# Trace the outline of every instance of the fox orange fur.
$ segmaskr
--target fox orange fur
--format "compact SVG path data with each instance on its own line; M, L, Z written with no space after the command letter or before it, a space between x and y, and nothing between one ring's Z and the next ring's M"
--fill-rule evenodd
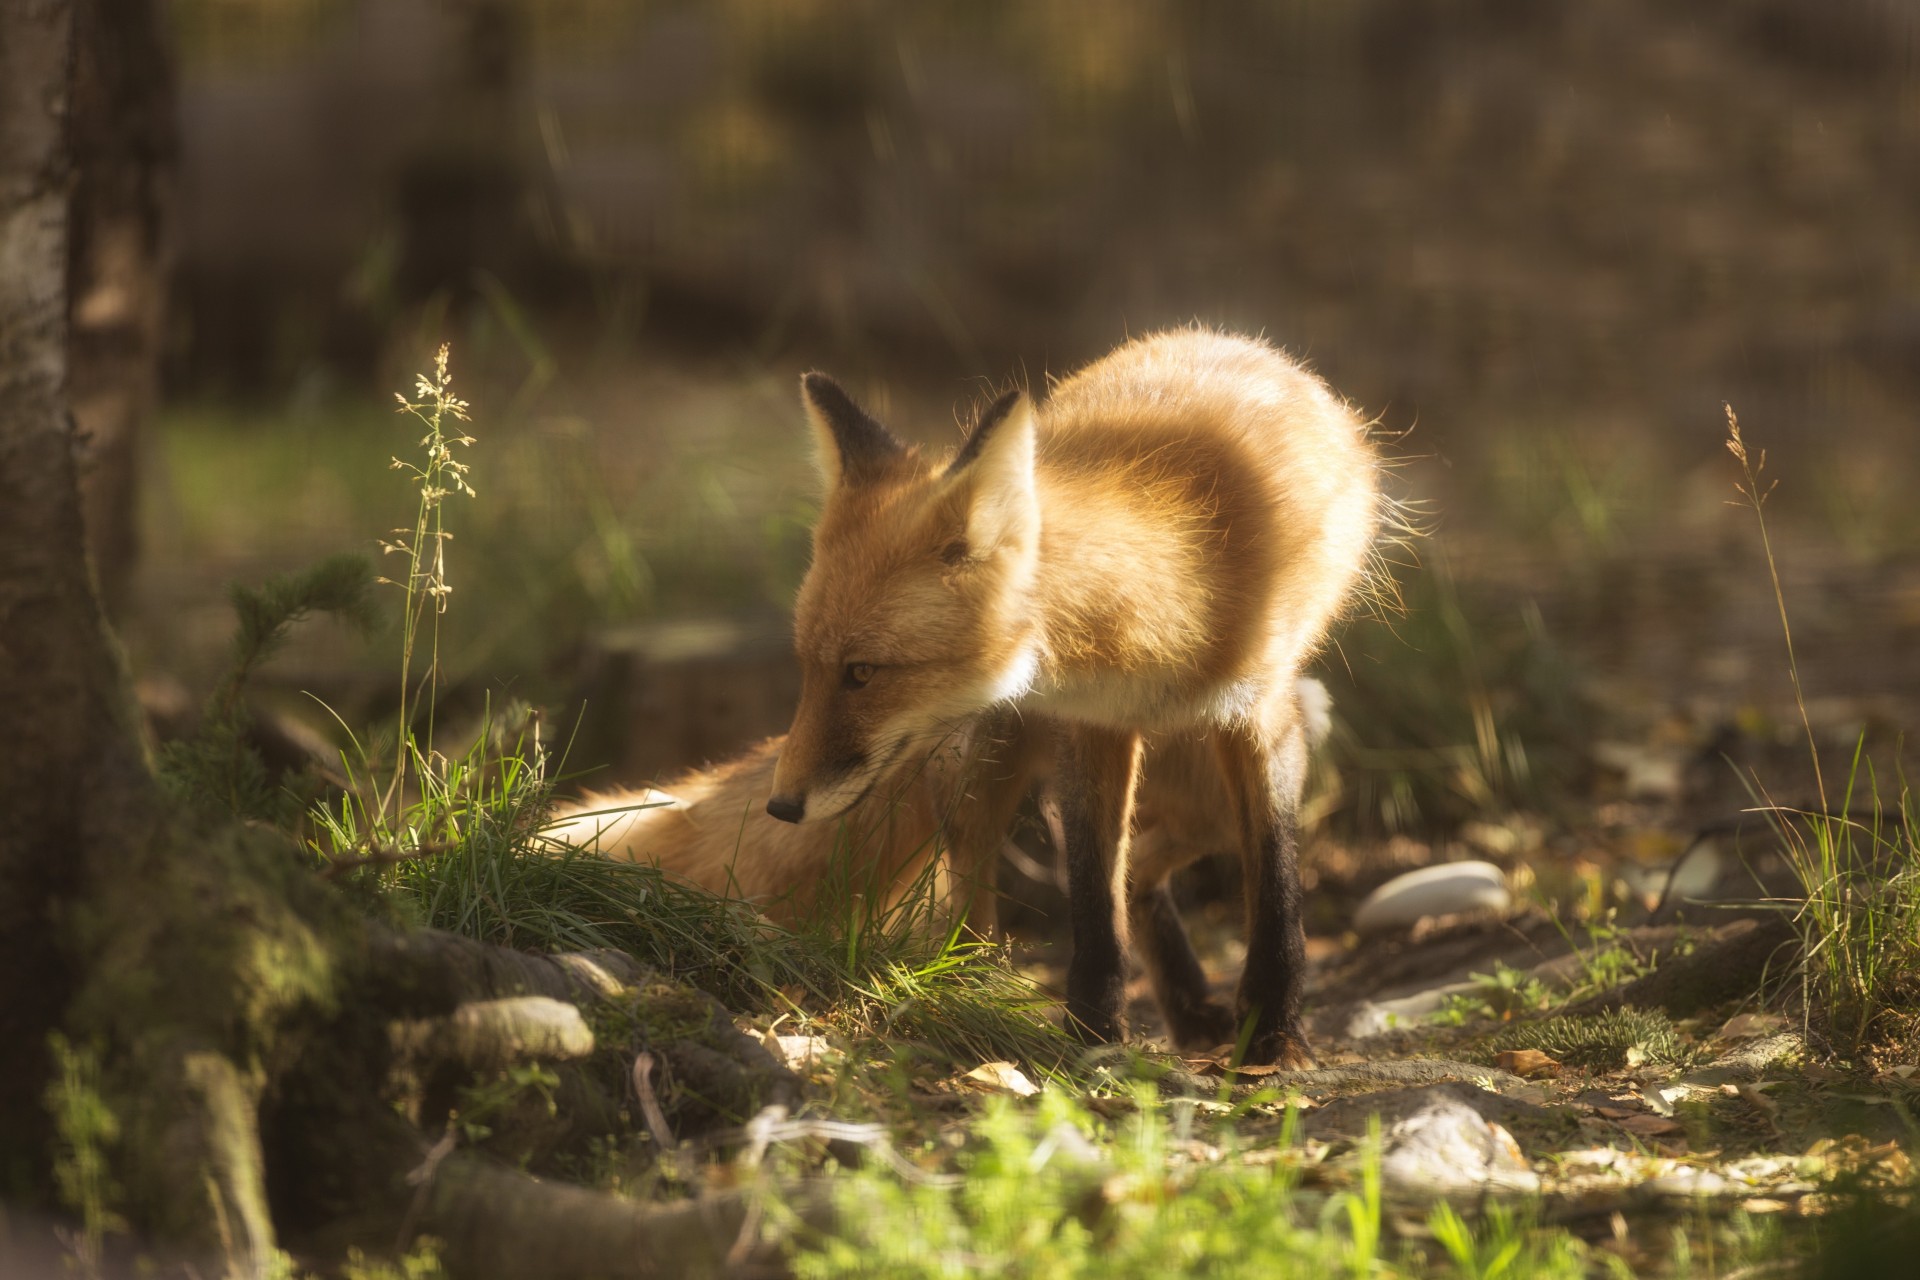
M1001 718L988 717L970 729L900 762L873 788L874 796L839 823L788 824L772 820L763 812L784 738L773 738L724 763L680 775L661 786L593 794L562 808L542 834L554 841L617 859L656 865L673 876L716 893L743 898L778 923L792 925L815 917L825 891L859 894L881 911L894 907L931 873L937 896L955 916L963 915L983 934L994 922L991 871L1045 740ZM970 785L984 788L979 798L966 794Z
M1012 392L991 405L954 456L936 464L897 439L824 374L805 375L801 389L828 489L794 619L803 693L776 767L768 813L788 821L836 818L860 802L907 755L992 707L1047 718L1059 727L1054 792L1069 872L1073 944L1067 987L1069 1022L1089 1040L1119 1038L1126 938L1129 839L1143 732L1204 731L1217 753L1247 884L1248 958L1232 1013L1189 989L1180 1000L1183 1038L1229 1039L1244 1026L1253 1061L1310 1062L1301 1016L1305 961L1294 826L1306 752L1293 683L1359 585L1380 524L1379 464L1360 418L1313 375L1261 341L1190 328L1137 339L1055 386L1043 406Z

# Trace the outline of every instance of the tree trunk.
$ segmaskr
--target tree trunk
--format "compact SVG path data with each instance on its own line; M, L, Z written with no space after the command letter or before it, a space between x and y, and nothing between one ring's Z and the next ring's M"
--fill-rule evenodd
M75 0L69 132L74 173L69 243L70 317L68 395L79 433L84 521L101 596L114 616L123 616L138 549L137 488L141 432L155 405L170 249L171 185L177 148L172 81L163 18L154 0Z
M73 430L65 407L68 166L64 134L72 11L66 0L25 0L0 6L0 738L7 756L0 783L0 971L9 975L0 1007L0 1131L26 1139L5 1144L9 1190L45 1188L47 1041L74 989L74 957L65 953L55 922L62 907L79 893L89 873L88 850L110 865L115 852L147 842L154 822L153 798L126 679L90 588L76 485Z
M72 0L0 2L0 743L0 1134L0 1194L10 1204L79 1212L85 1240L112 1226L132 1230L145 1257L181 1275L244 1277L285 1270L279 1234L290 1223L308 1238L380 1247L417 1228L442 1233L463 1275L643 1275L766 1263L738 1202L657 1209L511 1174L455 1150L449 1123L461 1086L518 1061L555 1061L574 1131L604 1135L625 1123L605 1083L630 1078L629 1045L600 1046L573 1007L606 1002L635 1045L684 1075L690 1097L730 1097L734 1113L795 1099L797 1084L711 1002L606 957L534 958L435 933L393 935L372 927L296 859L282 836L200 816L165 796L149 766L126 672L93 590L84 545L73 426L66 409L70 172L65 131L74 18ZM54 1204L55 1164L83 1145L99 1163L82 1204ZM46 1107L56 1096L112 1118L118 1132L57 1133ZM64 1035L83 1073L52 1070L54 1034ZM22 1264L24 1245L0 1230L0 1271Z

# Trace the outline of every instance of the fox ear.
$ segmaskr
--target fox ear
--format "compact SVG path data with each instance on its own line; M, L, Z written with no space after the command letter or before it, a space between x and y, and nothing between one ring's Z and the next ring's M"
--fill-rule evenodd
M906 447L875 419L862 410L834 380L821 372L808 372L801 377L802 400L815 435L817 461L830 488L862 484L881 477L908 453Z
M1016 389L1005 394L989 406L943 475L965 524L960 554L977 556L1006 544L1031 538L1038 530L1038 508L1034 484L1035 422L1032 403L1024 393Z

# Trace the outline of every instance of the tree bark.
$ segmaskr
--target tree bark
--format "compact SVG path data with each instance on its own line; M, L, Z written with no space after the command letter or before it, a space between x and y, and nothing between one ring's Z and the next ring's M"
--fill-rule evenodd
M155 0L75 0L70 137L74 174L69 240L69 399L79 434L83 507L89 545L102 599L114 616L124 616L138 549L138 490L140 439L155 406L171 246L172 180L177 149L173 88L164 22Z
M110 866L117 852L150 840L156 811L129 687L90 586L75 475L74 436L65 404L68 165L65 134L72 13L68 0L25 0L0 6L0 743L5 743L0 791L0 971L9 975L0 1007L0 1130L25 1139L6 1143L9 1186L45 1187L47 1124L41 1098L48 1075L47 1041L74 989L74 963L54 922L81 889L94 861Z

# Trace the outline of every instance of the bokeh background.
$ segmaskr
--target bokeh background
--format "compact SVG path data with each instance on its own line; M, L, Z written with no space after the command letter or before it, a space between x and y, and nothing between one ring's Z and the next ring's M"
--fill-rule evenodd
M151 700L189 705L216 679L230 628L224 586L362 548L411 518L413 496L388 460L414 443L390 405L445 340L473 415L473 498L455 504L443 665L466 699L526 697L574 742L568 765L631 781L719 755L784 724L792 703L784 626L817 497L793 387L802 368L834 370L906 435L941 444L989 388L1066 372L1138 331L1197 321L1266 333L1372 415L1427 532L1401 559L1404 617L1356 620L1324 667L1342 708L1346 780L1328 805L1358 827L1449 840L1474 819L1576 799L1597 820L1571 841L1659 851L1633 804L1725 807L1736 761L1792 759L1792 691L1755 519L1735 499L1722 403L1731 402L1780 486L1768 506L1817 731L1828 745L1897 740L1920 706L1920 434L1920 18L1899 0L1257 0L881 4L822 0L174 0L167 12L177 108L174 263L160 413L138 445L140 555L121 613ZM263 700L325 729L302 691L364 709L391 683L391 644L319 625L263 676Z

